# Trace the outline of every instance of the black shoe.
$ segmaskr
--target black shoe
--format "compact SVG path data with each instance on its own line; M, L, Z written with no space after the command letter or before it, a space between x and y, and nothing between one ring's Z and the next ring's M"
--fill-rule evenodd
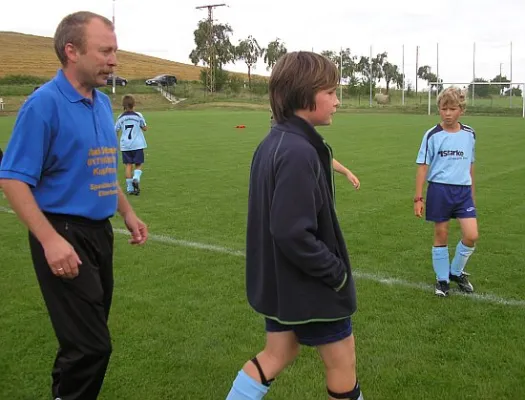
M450 286L448 282L446 281L437 281L437 282L435 286L435 295L439 296L440 297L444 297L448 296L448 293L450 289Z
M468 278L469 274L465 272L462 272L460 276L458 276L451 274L449 276L450 280L457 283L458 286L461 291L466 293L470 293L474 292L474 289L472 284L470 283Z
M140 194L139 180L133 179L132 183L134 191L133 190L133 194L138 195Z

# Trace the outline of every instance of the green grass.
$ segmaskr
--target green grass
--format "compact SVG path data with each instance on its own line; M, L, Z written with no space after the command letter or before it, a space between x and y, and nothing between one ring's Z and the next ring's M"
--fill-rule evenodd
M363 184L358 192L341 176L336 176L338 213L351 256L353 268L357 271L358 309L354 319L360 379L366 399L522 399L525 379L525 343L523 336L525 307L523 246L525 235L523 188L525 169L522 161L525 144L525 122L517 118L465 117L463 121L477 130L477 205L479 212L480 240L468 268L479 297L453 295L446 299L436 299L428 288L434 282L430 258L432 225L413 217L415 158L424 131L437 121L434 116L354 114L350 112L335 116L334 126L320 129L334 149L335 157L355 172ZM115 348L100 399L224 399L239 367L262 347L264 339L263 321L247 304L244 289L244 257L152 240L143 248L131 248L122 235L117 235L115 259L116 288L110 323ZM268 112L200 111L145 112L150 128L141 196L129 199L154 234L239 250L244 248L248 172L253 150L269 128ZM56 344L30 261L25 232L14 216L0 211L0 242L2 246L2 266L0 318L0 399L30 400L48 397L49 375ZM305 348L297 361L276 380L267 399L325 399L322 365L315 351ZM15 118L0 118L0 147L4 148ZM456 224L452 225L450 245L453 251L460 234ZM120 218L114 218L114 227L123 228ZM245 124L247 129L233 129L237 124ZM8 206L0 195L0 206Z

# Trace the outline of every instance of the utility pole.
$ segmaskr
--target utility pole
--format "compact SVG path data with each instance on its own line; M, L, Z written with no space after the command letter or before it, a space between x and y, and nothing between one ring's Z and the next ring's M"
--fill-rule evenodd
M116 82L115 71L113 71L112 78L112 94L115 95L116 91ZM112 4L113 6L113 12L112 19L113 27L115 27L115 0L113 0Z
M226 6L226 4L215 4L211 5L196 6L196 9L201 9L208 8L208 42L207 46L208 60L208 67L206 73L206 83L207 89L210 93L214 92L215 84L215 47L214 43L213 22L213 9L219 7Z
M416 46L416 70L415 87L415 92L417 96L418 90L418 76L419 58L419 46Z

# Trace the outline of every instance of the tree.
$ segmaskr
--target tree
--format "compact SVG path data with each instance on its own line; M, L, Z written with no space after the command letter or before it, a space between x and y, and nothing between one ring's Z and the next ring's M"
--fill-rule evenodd
M405 80L404 78L405 78L404 74L400 72L398 72L394 77L394 79L393 80L396 85L397 89L403 89L403 85Z
M204 65L209 66L211 58L220 70L224 64L235 61L235 48L230 41L230 35L234 32L229 24L212 24L211 28L208 19L200 20L197 28L194 32L194 39L196 46L189 55L189 57L195 66L202 61ZM210 27L211 29L211 44L210 41Z
M337 53L331 50L325 50L320 53L326 57L336 64L341 73L341 78L353 78L357 69L357 64L356 62L357 56L352 56L350 48L345 48L347 49L342 50Z
M389 91L390 82L394 82L398 84L398 88L402 87L402 74L400 74L398 66L390 63L391 62L386 61L383 66L383 77L386 83L386 92L388 95ZM401 77L401 82L399 82L399 77Z
M248 68L248 76L249 86L251 89L251 71L255 66L259 58L263 53L263 52L257 41L250 35L247 39L240 41L235 51L237 60L244 60Z
M385 63L388 56L387 52L383 52L376 55L376 57L372 58L372 77L375 81L379 81L380 80L384 77L384 73L383 68Z
M506 91L504 90L510 87L510 85L506 84L503 85L491 85L492 90L490 91L494 94L498 94L500 95ZM496 82L510 82L510 81L506 76L502 76L498 74L498 75L494 77L491 81L491 82L495 83Z
M431 82L439 82L438 86L435 84L431 85L430 90L432 91L437 86L437 89L439 92L443 90L443 85L441 84L443 81L442 79L438 79L437 75L431 72L431 67L427 65L419 67L419 68L417 72L417 76L421 79L426 81L430 86Z
M476 85L470 84L468 88L468 91L471 96L472 94L473 89L474 91L474 95L477 97L489 97L490 95L489 85ZM483 83L489 82L485 79L481 78L477 78L473 81L476 83L476 82Z
M267 48L263 50L264 61L267 65L266 69L269 70L273 67L279 58L283 55L287 53L287 49L284 44L278 37L275 40L269 43Z

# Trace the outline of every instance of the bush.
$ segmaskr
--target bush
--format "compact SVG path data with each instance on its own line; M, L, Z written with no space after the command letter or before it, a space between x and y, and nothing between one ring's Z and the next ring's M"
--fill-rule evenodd
M0 85L40 85L48 81L50 79L46 78L28 75L6 75L0 79Z
M237 75L232 74L230 78L229 84L229 88L232 93L236 94L240 93L243 88L244 82L242 78Z
M251 90L250 90L253 94L262 95L267 95L269 92L269 85L268 81L260 79L253 79L252 77L251 86Z
M216 68L215 71L215 86L214 91L220 91L224 88L227 83L229 79L229 75L227 71L226 71L221 68ZM207 69L202 69L200 73L200 79L204 87L207 88L207 83L206 79L207 73Z

